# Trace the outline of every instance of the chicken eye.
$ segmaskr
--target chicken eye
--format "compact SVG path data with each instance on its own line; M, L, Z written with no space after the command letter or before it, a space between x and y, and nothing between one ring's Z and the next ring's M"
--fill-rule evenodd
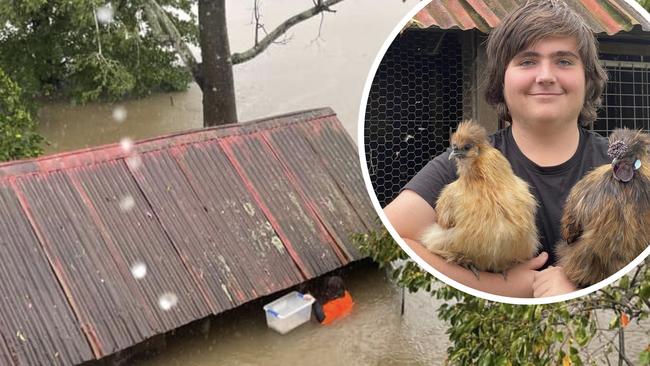
M466 151L472 148L474 146L471 144L466 144L463 148L463 150L467 150Z

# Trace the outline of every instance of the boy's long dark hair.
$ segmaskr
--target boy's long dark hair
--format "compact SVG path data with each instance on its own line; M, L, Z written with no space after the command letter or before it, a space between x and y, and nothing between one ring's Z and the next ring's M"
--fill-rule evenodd
M494 28L488 37L486 50L487 64L484 71L486 88L485 93L486 101L495 108L500 119L510 122L512 121L503 93L505 72L508 65L514 56L526 48L545 38L554 37L572 37L576 39L578 52L585 69L585 100L578 120L584 127L596 120L598 108L601 102L601 96L608 76L598 61L597 41L593 33L582 17L561 0L529 0L523 5L505 17L500 25Z

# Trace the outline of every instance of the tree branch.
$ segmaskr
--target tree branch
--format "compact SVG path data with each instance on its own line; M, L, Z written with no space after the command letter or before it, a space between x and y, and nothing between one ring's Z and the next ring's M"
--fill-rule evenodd
M97 42L98 46L98 55L103 58L102 49L100 35L99 26L97 16L97 12L95 7L93 7L93 13L96 31Z
M254 14L253 14L255 22L255 31L254 44L257 45L259 44L259 31L263 26L260 22L261 17L260 13L259 4L259 0L254 0Z
M163 41L171 42L183 61L190 70L195 79L200 75L200 67L188 46L183 40L178 30L166 13L156 0L148 0L144 6L145 13L152 31L156 37Z
M252 48L242 53L235 53L231 55L231 61L233 65L245 62L253 58L270 46L275 40L285 33L293 26L316 15L325 11L334 12L329 7L344 0L319 0L313 8L302 12L288 19L277 27Z

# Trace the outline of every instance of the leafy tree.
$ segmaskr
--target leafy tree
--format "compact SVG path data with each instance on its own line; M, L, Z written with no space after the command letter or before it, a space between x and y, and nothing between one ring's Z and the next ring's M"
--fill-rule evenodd
M280 37L292 26L323 12L332 11L329 7L344 0L314 0L314 6L288 19L275 29L267 34L259 16L259 0L254 0L256 37L253 46L245 52L230 54L226 22L225 0L118 0L108 4L103 0L24 0L0 2L0 23L5 25L0 31L0 67L19 83L30 98L65 98L77 103L99 100L114 100L161 91L184 90L193 78L203 90L204 126L235 122L237 118L232 66L252 59ZM200 44L203 62L197 61L189 46ZM198 18L191 10L198 4Z
M0 66L20 84L30 98L51 97L67 98L79 104L100 99L115 100L130 96L140 96L159 91L183 90L192 78L185 68L177 62L175 51L166 46L151 28L151 24L147 15L147 1L141 0L117 1L114 6L109 6L98 0L25 0L0 2L0 24L7 24L0 31ZM182 0L160 0L163 4L189 13L189 20L181 20L177 12L168 14L178 28L183 30L182 40L195 44L197 37L195 21L190 12L191 1Z
M544 305L511 305L483 300L437 282L434 277L424 271L401 250L385 229L375 232L355 236L354 240L363 252L384 268L391 263L399 263L398 267L392 270L392 275L399 285L407 288L412 292L424 290L447 302L438 309L438 316L450 324L447 333L452 344L448 349L448 364L455 365L540 365L556 364L569 365L596 364L597 357L604 358L609 362L610 357L618 358L619 365L650 365L650 343L637 362L629 358L625 351L625 328L632 322L638 322L648 318L650 310L650 268L648 260L634 271L616 283L587 296L567 302ZM601 329L598 320L598 314L613 314L608 327ZM594 353L587 347L596 340L602 344Z
M39 135L35 133L35 124L31 116L28 106L22 98L20 89L17 84L8 77L0 67L0 161L4 161L16 159L23 157L33 157L38 155L42 152L38 144L43 140Z

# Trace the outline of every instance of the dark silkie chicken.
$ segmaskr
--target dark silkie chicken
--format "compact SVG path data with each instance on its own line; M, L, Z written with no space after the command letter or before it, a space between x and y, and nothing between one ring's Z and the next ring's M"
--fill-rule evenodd
M633 260L647 247L650 240L650 164L648 153L650 145L650 136L639 131L624 129L617 129L610 135L608 154L613 163L598 167L581 179L572 189L565 204L561 225L561 233L563 240L557 244L558 265L562 267L568 278L579 287L586 287L596 283L614 274Z

